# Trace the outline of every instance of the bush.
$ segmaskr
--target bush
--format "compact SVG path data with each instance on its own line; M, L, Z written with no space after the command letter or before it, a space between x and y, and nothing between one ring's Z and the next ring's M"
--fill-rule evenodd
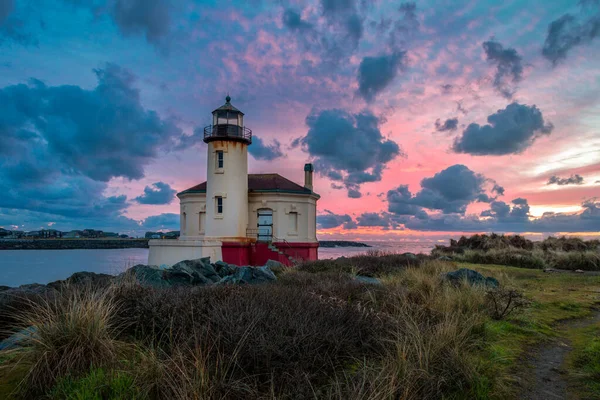
M515 289L505 288L497 288L486 291L486 298L490 316L495 320L502 320L515 311L522 310L531 304L524 296L522 292Z
M347 258L343 257L336 259L329 259L305 262L298 266L297 270L312 273L332 272L361 275L372 277L381 276L398 272L403 268L410 266L416 266L429 259L429 257L421 254L417 255L399 254L367 255L359 255Z
M33 334L24 338L24 345L29 349L32 363L27 379L26 390L34 392L43 392L52 387L57 380L68 375L76 379L88 372L90 368L101 368L115 363L120 349L120 343L115 340L119 327L114 322L113 318L119 308L107 292L72 288L51 300L47 300L32 304L31 308L21 316L20 323L22 327L32 327Z
M293 284L284 278L281 284L268 284L257 286L227 286L189 289L185 288L157 289L126 286L115 293L121 306L116 316L126 327L122 334L157 348L183 369L196 364L195 360L203 360L208 363L205 369L213 372L220 370L214 363L224 359L232 362L226 378L231 382L252 381L252 385L263 389L271 387L279 392L322 384L329 374L355 359L375 355L382 351L386 323L357 301L365 291L365 286L347 279L337 283L331 280L313 289L305 284ZM347 295L357 298L356 302L348 301ZM297 282L308 278L289 277Z

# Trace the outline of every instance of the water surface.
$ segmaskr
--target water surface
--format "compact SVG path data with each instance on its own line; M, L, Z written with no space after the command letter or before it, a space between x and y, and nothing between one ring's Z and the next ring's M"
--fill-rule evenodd
M75 272L86 271L116 275L137 264L147 264L149 249L104 249L48 250L0 250L0 286L16 286L34 283L46 284L53 281L65 279ZM353 247L319 248L319 259L336 258L343 256L349 257L355 255L363 254L369 250L377 249L387 252L398 252L429 253L432 247L432 243L414 242L365 242L373 246L373 248Z

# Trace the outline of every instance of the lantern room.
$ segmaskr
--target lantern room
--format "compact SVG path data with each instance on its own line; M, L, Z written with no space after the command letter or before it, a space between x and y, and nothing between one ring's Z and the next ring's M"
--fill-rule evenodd
M231 140L244 142L250 144L252 140L252 131L244 126L244 113L239 110L231 104L231 97L227 95L225 104L212 112L213 118L212 124L204 128L204 142L207 143L214 140Z

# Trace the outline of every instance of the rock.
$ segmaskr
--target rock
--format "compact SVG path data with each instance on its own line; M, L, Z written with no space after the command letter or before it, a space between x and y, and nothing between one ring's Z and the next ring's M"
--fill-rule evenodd
M548 273L553 273L560 272L560 271L555 269L549 268L547 268L543 270L543 272Z
M414 261L418 260L418 258L414 253L406 252L408 253L404 253L401 255L411 260L415 260Z
M452 259L450 257L446 256L442 256L438 258L438 260L443 261L452 261Z
M578 269L573 272L577 273L584 273L584 271L580 269Z
M214 265L214 267L218 275L222 278L233 274L237 268L237 266L234 266L229 264L222 261L217 261Z
M156 287L167 287L171 286L170 282L166 279L165 271L167 270L162 270L157 267L138 264L118 276L118 279L121 279L127 275L135 277L135 280L142 285Z
M190 276L191 284L205 284L218 282L221 278L213 266L209 263L204 262L203 259L197 259L193 260L184 260L172 266L170 270L184 272ZM167 273L170 269L166 269Z
M464 268L462 268L456 271L449 272L445 274L445 278L452 283L457 285L465 281L471 285L480 285L493 288L497 288L499 286L499 282L494 278L490 277L486 277L476 271Z
M362 283L374 285L382 285L382 282L377 278L364 276L358 275L354 277L355 280L360 282Z
M217 283L222 284L255 284L264 283L276 280L276 276L270 269L268 266L257 267L243 266L241 267L237 267L233 275L226 276Z
M85 285L94 288L99 288L106 287L112 283L114 276L106 274L99 274L91 272L83 271L81 272L77 272L73 274L68 278L64 280L60 280L48 283L48 287L58 290L65 285Z
M22 346L24 341L30 338L36 331L35 327L31 326L20 331L1 341L0 342L0 351L13 349Z

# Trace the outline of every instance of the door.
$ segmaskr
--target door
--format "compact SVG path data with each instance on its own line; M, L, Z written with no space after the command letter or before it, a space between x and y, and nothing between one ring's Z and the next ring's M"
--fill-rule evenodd
M269 209L258 209L257 221L258 221L257 225L258 229L257 238L258 241L270 242L272 240L273 232L273 211Z

